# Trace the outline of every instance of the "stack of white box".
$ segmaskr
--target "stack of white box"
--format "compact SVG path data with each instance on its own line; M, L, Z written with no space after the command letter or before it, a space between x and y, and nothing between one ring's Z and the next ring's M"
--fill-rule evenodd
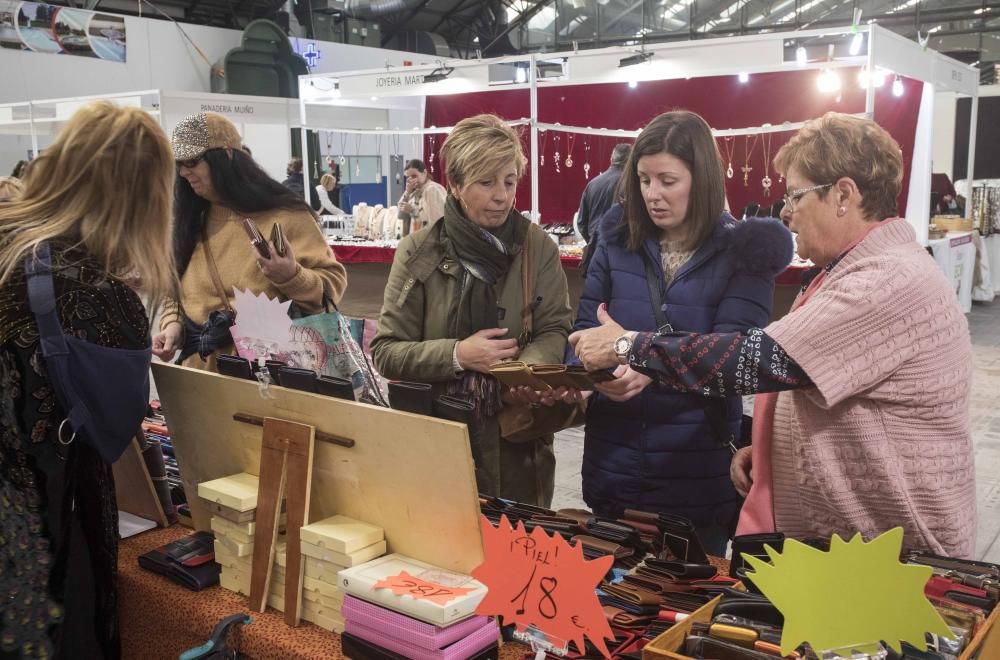
M338 515L301 528L300 534L303 572L301 618L332 631L343 632L344 624L341 612L344 594L337 586L338 571L369 561L386 553L383 528ZM212 513L211 527L215 537L215 559L221 565L220 584L223 588L246 595L250 593L254 536L256 531L257 477L244 473L199 484L199 495ZM284 594L286 578L286 543L281 532L275 545L275 558L268 590L268 605L284 612ZM280 524L283 533L286 516L282 515Z

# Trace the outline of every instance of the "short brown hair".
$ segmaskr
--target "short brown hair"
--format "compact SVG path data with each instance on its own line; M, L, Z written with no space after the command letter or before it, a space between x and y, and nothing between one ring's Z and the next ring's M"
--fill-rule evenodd
M445 164L445 172L450 184L459 187L483 177L491 177L510 162L514 163L518 179L524 173L526 161L518 133L500 118L491 114L482 114L461 120L454 127L442 145L440 155Z
M657 116L640 132L633 146L619 185L624 199L623 203L628 235L627 248L638 252L646 239L658 237L660 231L649 216L641 190L637 167L640 157L667 153L683 161L691 172L692 180L685 221L693 223L692 241L698 247L712 234L724 209L725 195L722 160L710 128L702 117L689 111L671 111Z
M897 199L901 190L903 171L902 149L888 132L872 120L842 113L828 112L820 118L808 122L778 152L774 161L775 169L785 176L792 167L816 185L832 184L844 177L852 178L862 195L861 207L867 219L879 221L894 216L897 212ZM824 198L829 190L821 190L819 195Z

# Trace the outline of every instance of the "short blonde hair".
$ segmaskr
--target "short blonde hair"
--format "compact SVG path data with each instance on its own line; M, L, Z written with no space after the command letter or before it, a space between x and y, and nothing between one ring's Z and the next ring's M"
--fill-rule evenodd
M20 179L11 176L0 177L0 202L12 200L20 195L23 189L23 185Z
M519 179L524 172L526 161L518 133L500 118L491 114L482 114L464 119L458 122L442 145L440 155L445 164L445 172L451 186L461 187L472 181L493 176L504 167L513 162Z
M862 196L861 206L867 220L882 220L896 215L903 174L903 162L901 148L888 132L872 120L841 113L829 112L820 118L807 122L794 137L779 150L774 161L775 169L785 176L792 167L816 185L832 184L842 177L849 177L855 182ZM818 192L823 198L829 190L823 190Z
M320 184L325 188L328 184L335 185L337 181L333 175L329 173L326 173L321 176L320 180Z

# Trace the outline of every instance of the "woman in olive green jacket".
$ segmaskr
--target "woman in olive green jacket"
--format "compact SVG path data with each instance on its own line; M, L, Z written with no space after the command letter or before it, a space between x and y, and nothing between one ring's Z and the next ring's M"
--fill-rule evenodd
M502 406L537 401L535 394L504 391L489 373L489 365L511 357L530 363L561 363L572 318L567 285L556 246L541 229L513 210L516 188L526 162L516 133L494 115L481 115L459 121L441 148L450 188L442 220L403 239L397 248L372 349L375 363L383 377L436 384L435 391L470 398L476 405L480 426L483 464L476 467L480 490L524 503L549 506L553 493L555 460L550 435L519 444L501 438L497 415ZM520 347L523 300L521 272L523 258L530 259L534 290L528 298L534 302L530 340ZM530 232L527 253L521 250Z

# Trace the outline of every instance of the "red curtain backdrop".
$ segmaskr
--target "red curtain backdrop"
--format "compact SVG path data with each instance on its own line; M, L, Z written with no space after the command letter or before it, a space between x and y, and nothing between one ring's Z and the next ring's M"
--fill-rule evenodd
M841 69L842 87L838 94L821 94L816 87L817 71L794 71L751 75L748 83L740 83L735 75L693 79L642 82L634 89L623 83L580 85L539 89L539 122L613 129L640 129L659 113L679 108L700 113L715 130L809 120L831 110L856 114L864 111L864 93L857 81L858 69ZM619 138L588 136L549 131L540 133L539 144L546 158L539 175L541 222L571 222L587 180L582 165L589 161L591 179L607 167L611 151ZM425 119L427 126L449 126L466 117L488 111L509 120L528 117L530 110L528 90L507 90L448 96L427 96ZM900 198L900 215L904 214L909 170L914 142L922 85L919 81L903 79L905 93L901 98L891 95L891 77L877 93L875 119L901 144L905 168L904 185ZM772 167L768 171L774 182L769 199L764 198L761 181L764 175L764 146L768 140L758 138L749 158L749 185L744 188L741 167L745 164L747 137L741 135L728 144L721 138L717 140L725 162L727 146L732 146L734 177L727 182L727 194L732 212L737 215L750 201L769 205L786 191ZM444 136L424 137L425 160L433 158L435 180L445 183L438 154ZM531 206L530 165L518 189L517 208L527 211ZM770 159L794 132L771 133ZM553 156L558 149L560 156L560 172L556 172ZM528 151L527 127L521 127L522 141ZM565 168L565 159L571 149L573 167Z

